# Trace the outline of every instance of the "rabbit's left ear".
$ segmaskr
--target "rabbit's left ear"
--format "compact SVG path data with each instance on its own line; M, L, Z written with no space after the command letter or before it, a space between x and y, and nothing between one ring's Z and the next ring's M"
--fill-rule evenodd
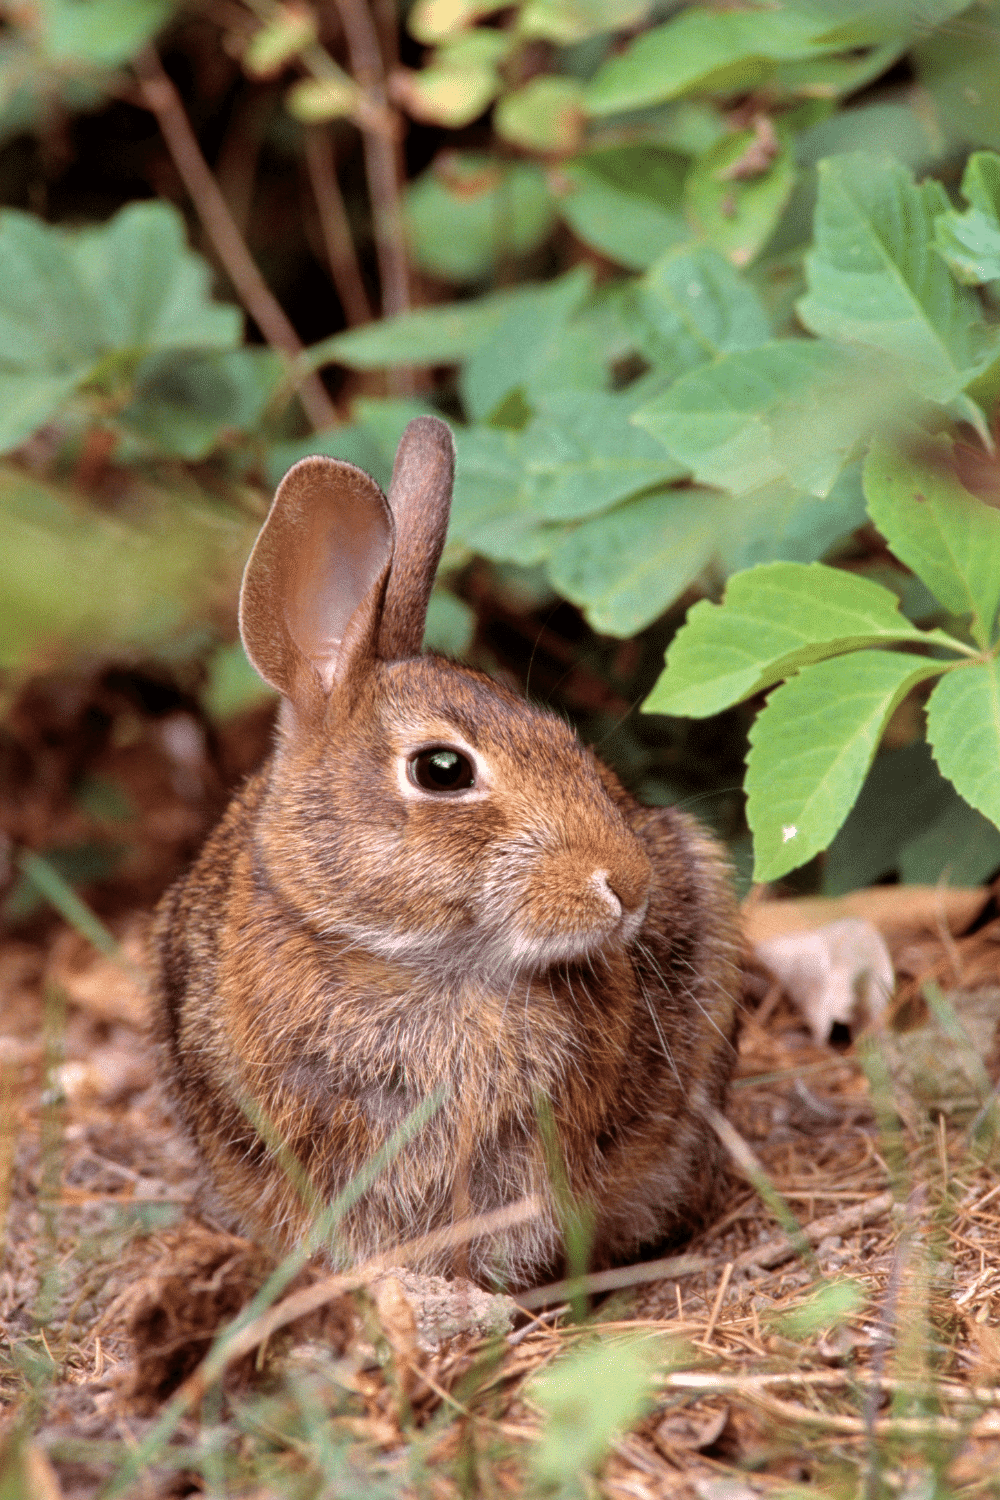
M433 416L422 416L408 423L398 447L388 498L395 528L395 548L385 596L377 648L382 659L395 660L420 654L428 603L447 531L453 482L455 454L452 434L446 423Z

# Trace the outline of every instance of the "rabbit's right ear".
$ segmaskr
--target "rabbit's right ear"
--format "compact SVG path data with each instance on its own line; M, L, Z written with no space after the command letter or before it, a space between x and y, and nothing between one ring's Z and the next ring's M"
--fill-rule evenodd
M305 714L321 713L333 688L359 672L374 653L384 591L393 555L394 526L387 502L375 481L351 463L326 457L307 457L292 467L281 483L246 566L240 596L240 629L247 655L259 674Z

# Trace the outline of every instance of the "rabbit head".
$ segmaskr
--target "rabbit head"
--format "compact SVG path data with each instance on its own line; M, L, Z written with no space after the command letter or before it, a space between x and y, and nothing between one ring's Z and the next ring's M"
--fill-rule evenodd
M284 698L277 745L255 836L260 873L316 937L348 942L385 961L414 965L442 981L486 974L497 980L625 947L639 930L646 912L651 878L650 860L616 803L617 784L558 717L537 710L482 673L421 650L427 606L447 527L454 463L451 431L436 417L411 421L400 443L387 502L375 481L348 462L314 456L295 465L282 482L246 568L239 621L249 659Z

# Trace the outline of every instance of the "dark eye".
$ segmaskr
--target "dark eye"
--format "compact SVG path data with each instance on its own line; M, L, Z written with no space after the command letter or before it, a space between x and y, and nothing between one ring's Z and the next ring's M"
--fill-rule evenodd
M472 764L464 754L447 747L434 747L421 752L411 758L408 764L409 778L421 789L431 792L448 792L468 788L474 784L474 772Z

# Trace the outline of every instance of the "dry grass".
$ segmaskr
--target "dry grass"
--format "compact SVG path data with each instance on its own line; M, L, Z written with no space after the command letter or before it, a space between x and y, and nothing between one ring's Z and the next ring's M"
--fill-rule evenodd
M322 1274L306 1265L282 1291L277 1309L311 1309L291 1322L273 1314L197 1376L219 1330L254 1296L272 1269L261 1251L197 1218L197 1171L164 1106L139 1024L142 1003L116 967L64 932L44 946L12 942L0 949L0 1210L3 1216L1 1391L7 1410L2 1496L177 1495L204 1491L219 1496L494 1496L540 1492L533 1467L544 1418L532 1382L566 1353L637 1336L653 1351L652 1404L617 1438L597 1480L565 1476L565 1494L746 1500L753 1494L933 1497L1000 1493L1000 1185L980 1062L923 1023L922 985L933 978L958 1009L995 1019L1000 1007L1000 923L991 904L973 932L955 937L941 926L894 938L898 983L895 1040L842 1052L812 1043L795 1009L774 991L746 1022L729 1118L807 1237L796 1246L757 1192L735 1177L728 1211L687 1247L669 1277L625 1270L582 1324L564 1302L521 1315L512 1333L486 1335L481 1322L426 1346L398 1281L366 1275L316 1291Z

